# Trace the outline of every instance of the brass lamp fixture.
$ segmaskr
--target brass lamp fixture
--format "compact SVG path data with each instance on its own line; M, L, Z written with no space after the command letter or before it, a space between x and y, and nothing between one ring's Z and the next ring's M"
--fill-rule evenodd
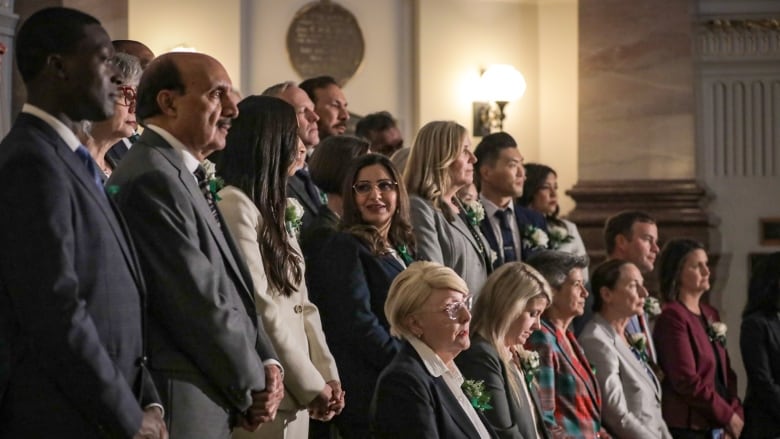
M473 132L475 137L482 137L496 131L503 131L503 122L505 118L504 108L510 102L520 99L524 94L527 86L523 75L511 65L499 64L492 65L482 72L479 83L479 90L482 101L473 103Z

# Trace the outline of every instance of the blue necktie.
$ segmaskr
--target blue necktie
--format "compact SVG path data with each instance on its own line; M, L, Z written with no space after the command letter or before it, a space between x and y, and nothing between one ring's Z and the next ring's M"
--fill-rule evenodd
M83 145L79 145L75 152L87 169L89 173L99 190L100 194L105 194L104 189L103 183L103 179L101 175L101 171L98 170L97 166L88 151Z
M513 235L508 221L511 220L512 210L508 208L506 209L496 211L495 215L498 219L502 239L502 243L504 262L510 262L517 261L517 258L514 243Z

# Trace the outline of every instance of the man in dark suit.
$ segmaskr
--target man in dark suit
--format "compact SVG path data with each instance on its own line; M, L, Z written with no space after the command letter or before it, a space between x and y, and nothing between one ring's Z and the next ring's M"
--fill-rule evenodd
M504 263L528 259L533 251L547 247L542 238L534 242L535 236L546 235L547 228L545 219L540 213L516 204L514 200L522 195L525 180L524 159L514 139L508 133L500 132L485 136L475 149L477 171L475 175L476 184L480 192L480 200L484 208L485 217L480 223L480 227L496 257L494 268ZM535 235L530 233L532 227L539 230Z
M95 18L68 8L47 8L32 15L20 29L17 41L17 63L29 97L7 138L0 145L0 247L3 253L0 259L0 372L0 438L64 437L94 438L105 437L167 438L158 396L145 366L142 334L144 287L136 257L120 219L116 216L100 182L96 164L74 134L74 125L83 120L103 121L111 115L117 95L118 71L109 61L113 53L109 37Z
M212 152L223 149L231 120L238 115L237 101L229 76L222 65L212 57L197 53L168 53L152 61L139 84L137 114L146 130L108 180L108 191L113 193L126 219L141 256L143 271L150 286L150 368L164 402L168 402L166 415L172 438L228 438L232 427L238 425L252 431L262 422L273 419L283 394L280 364L255 311L251 277L217 209L212 188L201 163Z

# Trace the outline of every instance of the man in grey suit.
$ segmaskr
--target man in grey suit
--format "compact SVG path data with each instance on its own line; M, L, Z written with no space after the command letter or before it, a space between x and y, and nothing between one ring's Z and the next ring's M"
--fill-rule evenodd
M29 96L9 135L0 144L0 313L0 438L167 438L167 434L157 393L145 365L142 333L144 286L137 260L121 219L116 216L100 182L97 166L73 132L80 120L105 120L112 114L117 96L118 71L109 61L114 52L108 35L95 18L70 8L48 8L31 15L19 30L17 42L17 63Z
M237 425L250 430L273 418L283 395L281 369L273 348L255 312L251 277L216 207L213 191L201 163L211 152L223 149L231 120L238 115L237 101L229 76L221 64L210 56L197 53L168 53L151 62L139 83L137 113L146 130L109 179L107 186L125 216L141 257L143 271L150 285L150 342L151 370L167 408L166 416L172 438L228 438L232 428Z

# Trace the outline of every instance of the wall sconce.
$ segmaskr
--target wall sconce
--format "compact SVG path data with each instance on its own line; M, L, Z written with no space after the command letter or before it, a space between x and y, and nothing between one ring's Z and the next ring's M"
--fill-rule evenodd
M491 65L487 70L483 70L479 83L480 94L482 101L473 103L473 132L475 137L483 137L494 131L503 131L504 109L509 102L520 99L524 94L527 86L523 75L511 65Z

